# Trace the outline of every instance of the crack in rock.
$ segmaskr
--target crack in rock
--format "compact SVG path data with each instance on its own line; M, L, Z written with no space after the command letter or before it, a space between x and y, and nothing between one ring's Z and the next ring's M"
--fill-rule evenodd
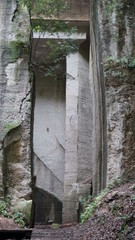
M19 112L21 115L22 111L22 108L25 101L25 100L28 101L27 99L31 92L31 90L29 90L26 94L25 96L21 101Z
M13 0L12 3L12 5L13 15L11 20L13 23L15 19L18 12L18 7L19 1L16 0L15 2L16 2L15 4Z

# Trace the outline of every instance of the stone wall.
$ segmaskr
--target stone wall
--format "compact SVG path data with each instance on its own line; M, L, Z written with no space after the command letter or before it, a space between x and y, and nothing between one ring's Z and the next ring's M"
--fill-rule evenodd
M29 202L31 198L31 142L30 132L31 112L31 88L29 68L29 52L30 30L30 24L29 13L25 7L22 8L18 5L17 5L15 0L6 0L4 1L0 1L0 69L0 198L6 198L8 195L11 199L11 205L18 205Z
M68 7L64 14L62 14L62 16L64 19L68 19L68 20L72 21L72 20L81 22L82 21L88 21L89 17L89 0L68 0L67 3L68 3Z
M116 179L120 177L130 178L134 178L135 162L135 149L134 145L135 139L135 106L134 102L135 96L135 46L134 42L135 36L135 4L134 0L124 1L126 0L114 1L109 1L103 0L98 3L99 18L101 35L102 41L102 49L103 55L104 71L106 86L107 110L108 132L108 180Z
M91 94L89 80L89 48L87 48L87 41L80 45L80 51L67 57L67 70L66 93L66 126L65 137L66 141L65 146L65 160L64 183L63 211L63 222L72 222L78 220L79 200L84 196L89 195L91 190L92 169L91 154L92 148L91 144L92 140L92 122L91 99Z
M64 170L65 146L65 68L61 64L61 68L64 73L59 76L56 80L53 76L49 78L45 76L44 71L43 73L37 70L35 75L36 79L35 99L34 118L34 132L33 139L34 161L34 176L36 176L36 187L40 188L53 194L58 198L62 200L63 194Z

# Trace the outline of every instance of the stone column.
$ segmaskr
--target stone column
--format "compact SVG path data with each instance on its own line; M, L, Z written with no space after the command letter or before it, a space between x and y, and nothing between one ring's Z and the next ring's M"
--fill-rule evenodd
M63 213L63 222L73 222L78 220L78 208L80 199L84 196L90 195L91 191L90 189L92 180L92 121L92 103L90 86L89 77L89 57L88 52L89 46L86 41L85 48L82 44L77 54L71 54L67 59L67 70L66 93L66 123L65 136L66 140L65 149L65 171L64 178L65 176L64 185Z
M63 210L63 222L72 222L77 220L77 211L76 213L77 206L76 208L77 202L77 158L78 158L77 154L78 128L78 52L67 57L67 72L66 93L66 118L65 137L66 141L65 146L65 173L64 178L65 176L64 185L64 189Z

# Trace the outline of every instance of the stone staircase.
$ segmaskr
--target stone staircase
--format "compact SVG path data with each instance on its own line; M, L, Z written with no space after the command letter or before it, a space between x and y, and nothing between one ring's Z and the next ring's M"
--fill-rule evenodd
M35 226L32 232L31 239L32 240L65 240L69 239L72 240L71 236L72 235L68 236L68 232L63 229L60 228L56 229L52 229L50 226L44 225L40 226Z

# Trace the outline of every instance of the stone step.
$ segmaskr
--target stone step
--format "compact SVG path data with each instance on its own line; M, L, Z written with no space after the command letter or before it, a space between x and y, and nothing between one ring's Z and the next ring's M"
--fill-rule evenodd
M40 239L44 240L42 239L47 240L65 240L70 239L63 235L63 234L61 230L62 229L55 229L57 230L49 228L45 227L47 228L41 229L35 229L34 227L34 229L31 236L31 240L42 240Z
M54 226L52 225L45 225L41 223L34 226L31 237L31 240L73 240L73 235L71 238L72 232L72 230L70 230L70 227L74 226L78 223L77 222L73 222L75 223L63 224L59 225L57 229L53 229ZM70 231L70 235L69 233Z

